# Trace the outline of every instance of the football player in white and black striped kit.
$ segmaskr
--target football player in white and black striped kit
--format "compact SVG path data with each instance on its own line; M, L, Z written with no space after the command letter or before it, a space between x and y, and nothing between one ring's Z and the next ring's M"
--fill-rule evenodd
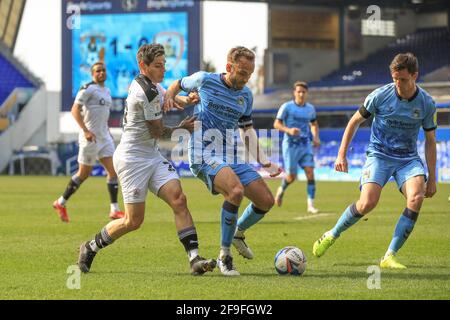
M104 85L107 77L106 68L104 62L97 62L91 68L92 78L92 82L82 87L76 97L75 102L72 108L72 114L80 128L79 137L79 153L78 157L79 169L77 173L72 177L63 195L53 203L53 207L57 212L63 222L69 222L66 205L71 196L79 189L81 185L91 174L94 166L98 160L105 169L107 173L107 185L111 200L110 215L110 219L118 219L123 217L124 213L119 209L118 202L118 178L114 169L112 157L114 153L115 147L113 139L109 131L108 122L112 100L110 90Z
M178 174L171 164L160 154L157 141L161 138L170 138L175 129L185 129L192 132L194 127L195 118L186 119L176 128L166 127L163 122L163 89L156 84L163 82L165 71L165 55L164 46L157 44L149 44L141 47L138 52L137 58L141 72L131 84L128 97L124 120L124 132L120 143L114 155L114 166L117 172L121 183L125 206L125 217L110 223L91 241L81 244L78 264L82 272L86 273L90 270L93 259L98 252L129 232L137 230L144 221L146 198L149 190L168 204L174 212L176 228L180 240L188 254L192 275L201 275L208 271L212 271L216 265L216 260L207 260L201 257L198 251L199 247L196 229L187 205L186 198L182 190ZM185 97L177 97L176 102L183 105L190 104L198 102L198 95Z

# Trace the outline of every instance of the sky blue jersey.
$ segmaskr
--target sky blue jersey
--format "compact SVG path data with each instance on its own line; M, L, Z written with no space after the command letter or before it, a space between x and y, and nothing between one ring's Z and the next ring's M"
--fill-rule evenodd
M277 119L283 121L284 126L291 128L299 128L301 133L297 136L291 136L287 134L284 135L284 143L289 142L289 144L311 144L311 131L310 124L317 120L316 112L314 106L308 102L304 106L300 106L296 104L294 100L292 100L282 105L277 115Z
M201 145L204 150L205 148L212 149L212 144L217 148L223 151L223 160L226 161L226 155L232 155L236 154L236 148L234 142L234 132L239 128L245 128L253 125L252 117L253 96L248 86L241 90L234 90L227 85L224 80L224 74L219 74L203 72L198 72L181 80L181 88L186 92L198 91L200 98L200 102L195 106L194 115L202 124L202 131L207 139L202 139L201 135L194 133L191 138L189 146L191 152L194 147ZM221 141L208 141L208 130L213 135L220 132L222 138Z
M367 151L369 156L372 155L384 158L393 159L400 159L404 160L418 158L417 144L419 131L421 126L425 131L432 131L437 129L437 113L435 103L430 95L425 92L422 88L418 87L414 96L408 100L401 98L398 94L394 83L392 83L377 89L368 96L360 112L363 117L368 118L372 115L374 115L370 142Z

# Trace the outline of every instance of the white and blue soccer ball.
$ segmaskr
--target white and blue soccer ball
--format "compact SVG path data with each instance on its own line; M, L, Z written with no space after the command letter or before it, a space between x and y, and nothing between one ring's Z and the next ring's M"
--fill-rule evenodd
M282 249L276 254L274 263L276 271L281 275L289 275L287 274L299 276L305 272L307 263L307 259L305 255L302 250L293 246L289 246Z

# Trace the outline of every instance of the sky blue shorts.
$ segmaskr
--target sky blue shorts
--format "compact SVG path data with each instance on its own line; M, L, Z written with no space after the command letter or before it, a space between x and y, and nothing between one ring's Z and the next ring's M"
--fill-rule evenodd
M299 145L301 146L289 145L283 143L283 150L284 169L287 174L298 174L298 168L301 167L301 168L310 167L315 168L314 157L313 152L311 146L307 145Z
M219 164L219 163L211 165L204 163L200 165L191 165L190 169L194 175L205 183L208 189L212 194L216 195L220 194L214 190L214 180L216 176L223 168L230 167L238 177L240 180L241 184L245 187L257 180L262 179L262 177L255 171L253 167L247 164L237 164L231 165L224 163Z
M424 166L420 159L407 160L403 161L399 160L389 160L376 157L371 157L369 156L363 168L360 182L361 189L363 185L370 183L376 183L383 188L392 176L397 184L399 190L401 190L405 182L410 179L419 176L423 176L427 179Z

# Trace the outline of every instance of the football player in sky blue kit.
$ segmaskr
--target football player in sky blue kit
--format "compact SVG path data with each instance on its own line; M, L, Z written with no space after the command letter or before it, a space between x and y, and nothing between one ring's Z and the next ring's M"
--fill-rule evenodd
M227 74L215 74L203 72L199 72L175 82L167 90L164 108L165 112L177 106L172 99L182 90L189 92L197 91L200 97L200 103L196 106L194 115L201 124L191 137L189 148L190 166L193 173L206 184L209 190L214 194L222 194L225 199L222 209L221 232L221 249L218 262L221 272L226 276L239 276L239 272L235 269L230 248L232 243L241 255L248 259L253 259L253 254L245 242L244 232L261 220L274 204L273 195L262 178L250 165L240 161L236 157L237 151L234 144L234 132L239 127L242 141L245 141L246 149L255 160L273 176L278 176L281 172L277 165L268 161L263 151L259 146L258 139L252 123L252 111L253 97L251 91L246 85L255 69L255 54L249 49L242 47L235 47L229 51L226 69ZM238 212L244 196L252 201L238 221Z
M392 240L388 249L380 264L381 268L406 269L404 265L398 262L395 256L410 235L418 218L424 198L432 198L436 192L436 143L435 132L437 128L437 118L435 102L424 90L415 84L418 77L418 62L416 57L410 53L396 55L389 68L394 82L376 90L368 96L363 107L351 119L344 134L335 166L336 171L348 172L348 165L346 157L348 148L355 133L360 124L373 115L374 119L372 129L370 143L367 150L367 160L362 172L361 183L361 193L359 201L347 208L333 229L325 233L313 246L313 254L317 257L322 256L341 234L374 209L378 203L382 189L392 175L406 200L406 207L396 226ZM424 166L418 154L417 143L420 126L425 130L425 153L428 170L428 178L425 172Z
M310 138L312 133L314 147L320 146L319 127L316 117L316 112L314 106L306 102L308 93L308 83L297 81L294 85L293 89L294 99L282 105L275 121L274 128L285 133L283 143L283 156L285 167L286 176L278 190L275 199L275 203L281 207L283 197L286 190L295 180L297 176L299 166L304 169L307 180L307 193L308 197L307 202L307 212L315 214L320 211L314 206L316 187L314 173L314 157Z

